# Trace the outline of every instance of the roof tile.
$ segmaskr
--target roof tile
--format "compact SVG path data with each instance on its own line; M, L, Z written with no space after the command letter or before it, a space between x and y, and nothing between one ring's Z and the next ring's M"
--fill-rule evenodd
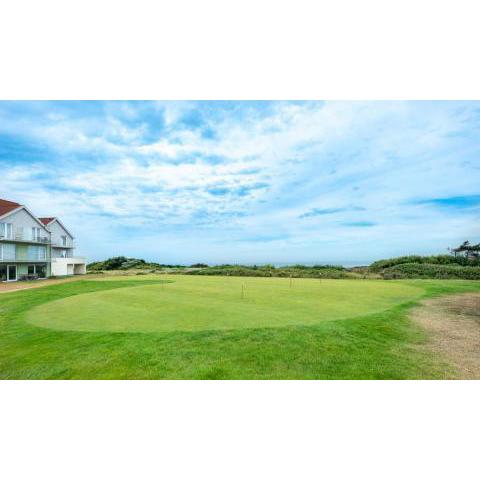
M52 222L55 218L56 217L39 217L39 220L45 225L47 225Z
M0 199L0 216L4 215L16 209L21 206L21 205L15 202L10 201L2 199Z

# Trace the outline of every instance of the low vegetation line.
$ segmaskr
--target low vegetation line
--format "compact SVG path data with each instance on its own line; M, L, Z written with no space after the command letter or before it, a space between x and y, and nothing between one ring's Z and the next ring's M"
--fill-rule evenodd
M314 278L349 279L383 279L387 280L398 279L453 279L480 280L480 244L472 245L467 241L458 247L450 250L452 254L446 255L420 256L416 255L398 257L376 261L370 265L347 268L340 265L315 265L311 266L298 264L286 266L277 266L269 264L261 265L244 265L230 264L210 266L202 263L193 264L189 266L161 264L133 258L121 257L114 257L104 261L92 263L87 266L89 273L99 273L115 271L140 275L145 274L162 274L166 273L177 274L223 276Z

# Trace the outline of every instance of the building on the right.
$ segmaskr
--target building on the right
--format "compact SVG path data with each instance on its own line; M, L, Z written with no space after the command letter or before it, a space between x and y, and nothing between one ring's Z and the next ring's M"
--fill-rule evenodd
M38 219L47 227L51 235L51 276L60 276L86 274L86 265L84 257L74 257L74 237L58 218L54 217L42 217Z

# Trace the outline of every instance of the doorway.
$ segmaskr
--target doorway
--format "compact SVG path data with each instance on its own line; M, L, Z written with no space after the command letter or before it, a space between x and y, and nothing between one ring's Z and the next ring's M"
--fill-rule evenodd
M7 279L7 265L3 264L0 264L0 280L1 282L5 282Z
M15 265L8 265L7 268L7 281L17 281L17 266Z

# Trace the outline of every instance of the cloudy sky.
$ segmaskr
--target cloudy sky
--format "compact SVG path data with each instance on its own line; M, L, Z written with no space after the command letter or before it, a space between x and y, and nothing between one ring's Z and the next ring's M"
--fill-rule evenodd
M75 232L80 252L92 260L123 254L166 263L222 262L275 263L306 262L364 264L379 258L414 253L444 253L447 248L466 239L480 242L480 102L165 102L0 102L0 164L2 168L0 197L26 204L40 216L59 216Z

